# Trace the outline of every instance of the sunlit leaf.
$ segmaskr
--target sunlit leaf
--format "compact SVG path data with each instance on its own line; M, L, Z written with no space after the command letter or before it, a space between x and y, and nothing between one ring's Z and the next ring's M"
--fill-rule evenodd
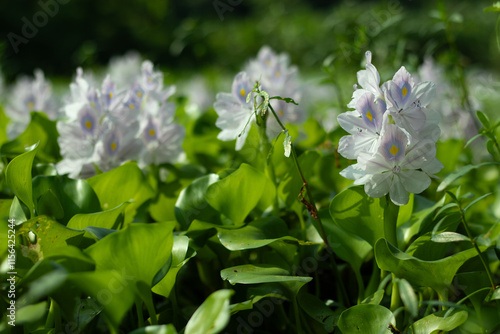
M230 298L234 291L225 289L223 290L219 290L211 294L195 312L187 323L184 333L187 334L193 334L204 333L209 334L222 332L221 331L226 327L229 322L230 316L229 308Z
M389 325L395 325L395 318L391 311L383 306L370 304L360 304L352 307L344 311L339 318L337 325L343 334L363 333L364 334L381 334L392 333L389 329Z
M468 313L462 310L455 313L447 317L444 317L444 311L439 312L431 314L415 322L412 326L412 334L426 334L433 333L436 331L440 332L443 331L450 331L456 328L461 325L466 321L468 317Z
M216 216L218 214L216 210L210 206L205 198L205 194L209 186L219 180L219 176L216 174L208 174L210 175L203 176L195 180L188 186L182 190L175 205L175 214L177 221L182 225L183 229L187 229L190 223L195 219L202 219L206 221L211 221L211 218Z
M392 272L399 278L403 278L413 285L433 288L444 299L458 269L468 260L478 255L475 249L469 249L445 258L435 261L424 261L402 252L391 245L384 239L380 239L374 247L376 260L380 269Z
M133 201L125 210L125 225L133 220L137 208L146 201L154 196L154 192L147 182L143 173L139 167L134 163L127 163L112 170L102 174L97 175L87 180L89 185L93 188L98 197L103 210L108 210L117 206L125 202Z
M14 193L29 209L31 216L33 213L34 205L33 200L31 168L32 170L33 161L38 150L38 144L35 144L26 152L12 159L5 169L6 181L7 185Z
M268 182L267 178L264 174L247 164L242 164L236 171L221 180L214 183L209 186L205 194L205 198L210 205L218 211L233 221L235 225L241 224L245 218L250 212L259 202L263 194L264 189L262 185Z

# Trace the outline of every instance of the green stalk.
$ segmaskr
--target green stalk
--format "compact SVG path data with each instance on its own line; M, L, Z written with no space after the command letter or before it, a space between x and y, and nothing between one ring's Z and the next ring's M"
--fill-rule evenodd
M136 300L135 303L137 313L138 321L138 328L142 328L146 326L145 325L142 312L142 303L144 303L140 300Z
M399 212L399 207L390 200L389 193L386 196L386 207L384 211L384 235L386 240L397 248L398 248L397 235L397 220ZM400 305L400 298L398 286L396 280L396 276L392 273L392 286L391 299L390 310L393 311L397 309Z
M272 147L266 132L267 126L267 114L262 117L262 123L258 126L261 143L263 150L265 160L269 175L274 185L277 190L277 183L275 171L271 158L267 159L268 155L271 153ZM279 206L278 193L276 190L276 195L273 202L273 212L276 217L279 217L280 213L279 210Z
M330 255L331 260L335 278L338 283L340 294L346 306L349 306L349 299L347 291L338 271L338 267L336 263L335 259L333 255L333 251L329 243L324 227L320 218L316 211L316 217L314 217L318 224L320 234L325 245ZM316 206L307 182L302 172L294 146L295 145L291 145L291 150L292 156L298 172L302 181L307 195L308 201L312 208L316 210ZM272 106L269 103L269 108L283 131L287 130L275 112Z
M390 199L389 193L386 196L386 207L384 211L384 235L386 240L397 248L398 248L397 235L397 222L399 211L399 206L393 203Z
M481 261L485 269L491 285L493 291L496 290L496 286L494 282L492 274L489 267L484 258L482 253L474 240L471 232L465 217L465 215L464 211L463 211L460 206L460 211L463 225L464 225L467 234L470 240L470 241L476 250Z

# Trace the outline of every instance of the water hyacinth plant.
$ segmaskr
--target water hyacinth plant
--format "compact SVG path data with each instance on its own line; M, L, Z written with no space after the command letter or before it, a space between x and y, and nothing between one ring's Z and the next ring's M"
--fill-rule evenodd
M147 3L154 14L148 21L133 3L117 8L110 2L92 12L127 10L132 26L114 35L123 50L122 33L137 46L150 44L151 50L110 57L107 64L92 63L105 58L107 46L85 42L64 65L75 64L62 75L50 67L34 71L35 76L14 80L13 68L4 66L5 84L0 89L0 276L2 281L0 333L158 333L177 334L238 333L357 334L361 333L456 334L500 332L500 196L500 120L495 110L500 102L493 62L482 63L498 47L481 19L465 27L480 23L482 40L492 40L489 50L476 57L460 38L479 34L473 29L459 35L454 29L460 24L457 15L448 15L443 1L433 4L432 25L427 13L413 14L423 4L343 2L334 5L305 3L296 11L287 3L258 4L217 1L214 19L184 18L180 13L192 7L204 12L207 7ZM71 17L72 23L89 4L59 2L58 13L46 27L47 31L72 8L78 9ZM20 45L19 58L45 37L41 26L39 35ZM113 32L114 18L95 29ZM179 23L180 16L183 20L170 36L164 28ZM149 26L162 26L161 35L152 34ZM200 57L211 61L199 69ZM310 6L321 8L311 15ZM161 16L171 10L177 15Z
M339 115L338 120L343 129L352 134L339 139L339 153L349 159L358 159L357 164L347 167L340 174L349 179L355 180L355 184L364 185L366 193L371 197L380 197L389 193L392 202L398 205L406 205L409 200L409 193L420 193L430 186L430 178L444 167L436 158L436 145L440 132L438 125L439 117L435 111L427 108L434 94L434 84L430 82L421 82L416 85L410 75L403 66L392 79L380 85L380 78L377 70L371 62L371 51L366 52L366 70L358 71L358 80L361 88L355 90L350 106L354 106L356 110Z

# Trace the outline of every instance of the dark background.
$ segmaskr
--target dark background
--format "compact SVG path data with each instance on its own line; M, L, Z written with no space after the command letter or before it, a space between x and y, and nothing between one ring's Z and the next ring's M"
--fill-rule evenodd
M78 66L94 68L105 65L112 56L135 50L162 67L174 73L194 73L207 68L231 72L237 71L248 58L254 56L264 43L276 50L289 53L293 62L306 71L318 71L327 57L338 68L359 63L367 49L395 63L405 60L408 64L419 64L429 53L445 62L454 63L456 56L464 66L475 65L498 68L498 53L495 34L496 13L484 13L483 9L493 3L486 1L410 1L406 0L366 1L236 0L204 1L198 0L176 1L148 0L70 0L61 5L55 0L30 1L26 0L5 1L0 2L0 65L8 83L21 73L32 74L34 68L42 68L48 77L71 77ZM23 17L33 24L34 15L43 21L42 4L58 3L57 13L52 16L46 14L47 22L15 52L8 38L10 32L22 37ZM219 17L216 4L223 19Z

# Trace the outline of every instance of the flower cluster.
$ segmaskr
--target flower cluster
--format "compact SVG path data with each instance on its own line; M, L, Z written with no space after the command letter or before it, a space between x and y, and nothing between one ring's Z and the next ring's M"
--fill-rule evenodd
M153 64L149 61L143 61L140 72L129 89L118 91L116 85L109 75L104 79L100 88L93 87L83 76L83 71L78 68L76 79L70 86L71 94L63 108L64 116L56 125L60 135L58 140L63 160L56 165L59 173L68 173L72 177L93 175L97 169L107 171L129 160L136 160L141 167L151 164L157 164L176 161L182 154L181 145L185 135L184 128L174 123L175 105L166 101L175 91L174 86L163 88L163 73L153 70Z
M250 99L247 104L247 96L253 89L255 82L260 81L262 90L268 92L270 96L290 97L297 101L300 97L296 66L290 66L289 56L282 54L277 54L270 48L265 46L260 49L256 59L249 60L242 72L237 73L233 81L231 93L217 93L214 108L218 115L216 126L221 129L218 138L224 141L236 140L236 150L241 150L248 134L247 128L250 123L255 121L254 106L254 99ZM296 105L280 100L274 100L270 103L283 123L297 123L303 121L304 113ZM272 117L267 117L266 131L269 137L273 137L282 131L276 120Z
M25 130L29 123L30 119L29 115L31 111L43 111L49 119L54 120L59 116L57 103L52 93L52 87L49 81L45 79L43 72L38 69L34 71L34 78L24 77L19 78L16 83L9 93L9 102L5 108L6 115L10 120L8 124L7 133L8 138L13 139L19 135Z
M431 82L423 82L415 83L409 72L402 66L391 79L381 85L379 73L371 61L371 52L366 52L366 69L358 72L357 77L360 88L356 86L349 107L356 110L346 112L338 116L339 125L350 134L341 138L338 151L343 156L349 159L357 159L357 163L341 171L341 175L352 180L358 185L364 185L365 192L371 197L380 197L389 193L392 202L398 205L408 204L410 193L421 193L431 184L431 178L444 167L436 158L436 143L441 132L439 127L440 115L428 106L435 93L435 85Z

